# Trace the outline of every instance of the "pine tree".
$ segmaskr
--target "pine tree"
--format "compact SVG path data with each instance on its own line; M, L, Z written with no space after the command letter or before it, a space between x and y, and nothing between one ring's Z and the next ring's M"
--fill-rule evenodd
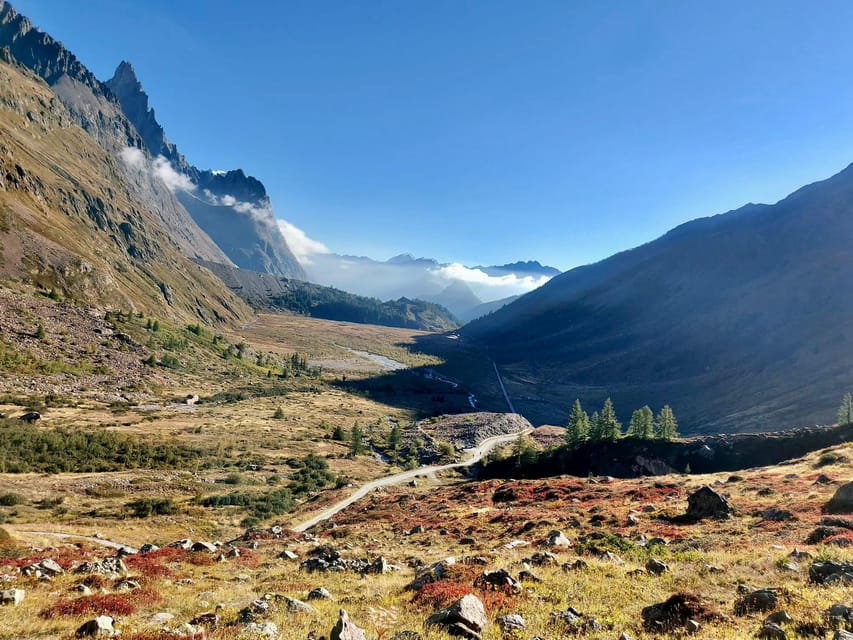
M659 413L654 425L655 429L655 438L668 441L678 438L678 425L674 413L669 405L665 405Z
M602 439L602 425L599 413L596 410L589 419L588 440L593 441L597 441Z
M654 436L654 418L652 410L646 405L640 409L633 411L627 434L626 435L642 439L652 439Z
M578 446L589 437L590 425L590 421L588 416L582 408L580 401L576 399L571 412L566 430L565 437L566 444L572 449Z
M844 396L838 412L838 423L843 426L853 424L853 395L848 391Z
M335 427L332 433L332 439L336 441L344 441L346 438L345 429L339 424L335 426Z
M365 453L364 436L363 432L357 422L353 426L350 435L350 453L353 457Z
M617 419L611 398L606 398L599 418L601 439L605 440L616 441L622 435L621 430L621 425Z
M401 433L398 425L395 422L392 426L387 438L387 447L391 452L391 457L394 462L398 462L398 451L402 441Z

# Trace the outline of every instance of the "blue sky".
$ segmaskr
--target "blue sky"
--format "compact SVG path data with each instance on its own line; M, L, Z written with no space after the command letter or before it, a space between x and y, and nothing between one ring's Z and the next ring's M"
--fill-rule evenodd
M631 1L621 2L413 0L284 2L188 0L16 0L12 4L72 50L103 80L123 58L133 63L169 136L195 165L212 168L243 168L266 183L277 213L336 252L383 258L402 252L471 264L495 264L534 258L562 269L596 260L652 239L685 220L733 209L749 201L774 202L802 184L829 176L853 161L853 2L735 2Z

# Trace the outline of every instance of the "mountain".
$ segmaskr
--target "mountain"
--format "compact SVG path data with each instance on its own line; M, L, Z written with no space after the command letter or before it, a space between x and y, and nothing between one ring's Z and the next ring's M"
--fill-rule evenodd
M264 273L253 272L221 264L202 262L201 264L211 270L235 293L255 309L264 311L283 310L302 315L330 320L432 331L448 331L456 328L460 325L447 309L437 304L422 300L402 298L383 302L375 298L360 296L332 288Z
M77 120L44 82L26 68L14 62L7 48L0 56L0 279L25 281L74 302L150 313L183 321L246 322L252 312L209 271L191 262L181 251L181 242L164 223L160 212L152 211L136 198L134 190L126 184L122 165L77 124ZM7 4L2 14L4 21L9 16Z
M561 273L558 269L548 266L544 266L537 261L518 261L518 262L502 265L482 267L484 266L472 267L478 269L492 276L500 276L510 274L522 277L527 276L542 276L553 277Z
M452 282L437 294L429 294L421 296L424 299L442 305L448 309L457 317L461 319L466 317L470 314L471 310L482 304L482 302L465 282L457 280Z
M67 110L70 120L81 127L116 159L126 149L139 149L140 155L147 155L144 143L133 125L124 115L119 104L112 95L78 59L59 42L35 28L29 20L20 14L7 2L0 0L0 48L8 49L9 57L42 78ZM135 198L167 228L183 253L189 257L228 263L228 258L198 226L163 182L147 171L136 171L124 163L119 163L118 169Z
M487 347L500 366L509 391L529 418L562 425L573 400L578 396L590 412L610 395L624 421L643 404L673 406L684 432L718 432L772 429L832 421L841 395L853 386L853 362L849 347L853 333L853 166L832 177L802 188L774 205L750 204L732 212L683 224L655 241L594 264L568 271L509 305L464 327L466 337Z
M482 303L468 310L464 315L458 316L463 322L468 322L489 314L513 302L521 297L520 294L497 300Z
M190 164L167 137L149 104L149 100L130 63L122 61L111 78L104 85L117 98L123 112L134 125L153 156L165 158L180 176L186 176L187 181L176 189L176 196L196 222L216 243L233 262L241 268L270 273L281 276L305 279L305 272L289 248L275 219L270 200L262 183L239 169L230 171L201 170Z

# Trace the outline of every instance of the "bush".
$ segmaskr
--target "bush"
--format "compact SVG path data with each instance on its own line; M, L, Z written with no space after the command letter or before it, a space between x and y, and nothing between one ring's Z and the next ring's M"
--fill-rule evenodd
M126 505L132 512L135 517L142 518L146 518L152 515L171 515L178 512L178 508L170 498L141 498Z
M25 502L24 498L20 495L16 493L9 492L4 494L0 495L0 506L16 506L21 504Z

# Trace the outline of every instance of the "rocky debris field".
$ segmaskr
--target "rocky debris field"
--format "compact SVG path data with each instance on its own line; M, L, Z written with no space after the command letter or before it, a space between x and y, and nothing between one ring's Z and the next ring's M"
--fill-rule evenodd
M0 638L113 637L136 640L222 638L377 640L438 640L455 636L471 640L591 638L848 638L853 629L853 509L849 509L850 471L846 463L828 463L825 450L786 465L727 474L618 480L606 477L469 482L429 489L394 487L375 492L307 533L298 534L278 525L249 529L236 540L158 540L156 518L146 523L152 540L137 551L66 544L36 549L12 538L0 542ZM853 454L853 445L843 445L831 451L840 459Z

